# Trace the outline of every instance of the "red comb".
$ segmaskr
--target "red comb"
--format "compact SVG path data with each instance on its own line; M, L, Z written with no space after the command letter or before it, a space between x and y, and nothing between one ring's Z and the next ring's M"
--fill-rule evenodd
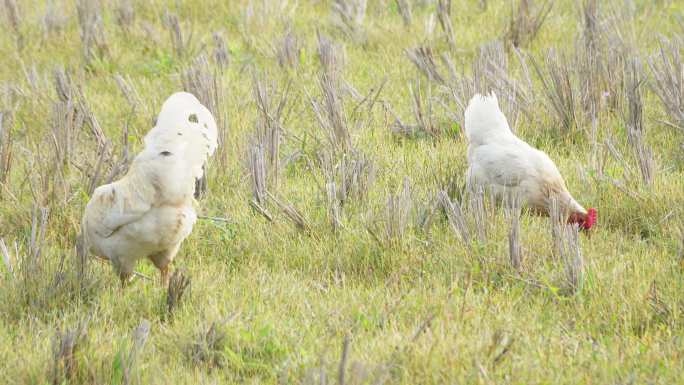
M589 208L585 219L581 225L581 228L587 230L591 229L591 228L597 221L597 213L596 209L592 208Z

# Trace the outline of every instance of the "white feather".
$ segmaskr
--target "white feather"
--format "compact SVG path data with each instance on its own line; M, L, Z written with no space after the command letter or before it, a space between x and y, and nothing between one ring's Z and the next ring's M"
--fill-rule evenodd
M140 258L149 257L160 268L168 265L174 257L181 243L191 232L196 219L193 196L196 178L202 177L202 166L214 152L217 145L216 124L210 112L193 96L187 93L175 93L163 105L156 126L145 136L145 147L134 159L127 174L120 180L97 188L86 207L82 222L83 231L87 243L93 253L109 259L122 277L131 274L135 264Z

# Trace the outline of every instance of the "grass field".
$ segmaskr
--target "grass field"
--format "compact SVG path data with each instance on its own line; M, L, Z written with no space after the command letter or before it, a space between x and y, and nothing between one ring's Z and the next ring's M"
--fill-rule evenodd
M0 4L0 237L0 377L1 383L52 384L288 383L303 384L673 384L682 381L684 359L684 3L673 1L556 1L547 9L542 1L374 0L302 1L3 0ZM208 194L200 202L202 216L173 264L191 283L181 296L158 285L155 266L142 260L136 271L154 280L139 279L123 290L108 264L79 255L76 241L82 212L94 187L122 176L166 97L181 88L196 93L218 118L221 144L208 169ZM574 197L586 207L597 207L600 222L589 235L553 231L551 220L492 204L486 195L463 193L467 143L463 134L463 108L474 92L495 91L516 134L549 154L561 170Z

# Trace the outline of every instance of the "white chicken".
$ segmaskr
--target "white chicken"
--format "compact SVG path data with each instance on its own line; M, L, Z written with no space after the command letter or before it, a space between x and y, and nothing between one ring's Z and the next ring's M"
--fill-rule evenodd
M548 214L552 200L556 199L562 211L568 215L568 222L577 224L583 229L587 230L593 226L596 220L596 209L587 210L575 200L567 190L565 182L553 161L543 152L532 147L512 133L505 117L499 108L496 96L493 92L490 96L475 95L470 101L465 113L465 131L468 142L468 161L467 182L469 186L481 186L489 188L495 195L500 196L507 191L518 193L531 209L542 214Z
M91 252L110 261L124 285L131 279L135 263L143 257L149 258L160 271L162 284L168 285L169 265L177 253L181 243L191 232L196 219L194 192L196 180L203 177L204 165L217 147L217 127L212 114L192 94L180 92L170 96L163 105L155 126L144 138L145 148L134 159L126 175L120 180L97 188L86 207L82 221L82 230L86 244Z

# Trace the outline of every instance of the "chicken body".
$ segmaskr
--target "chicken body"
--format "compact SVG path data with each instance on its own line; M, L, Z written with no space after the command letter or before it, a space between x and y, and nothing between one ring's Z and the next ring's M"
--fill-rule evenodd
M478 94L472 98L465 112L465 129L468 140L468 160L467 183L471 186L482 186L488 188L496 195L501 196L507 192L518 193L532 210L548 215L552 199L557 199L562 210L567 214L570 221L583 225L587 219L587 210L575 200L567 190L565 182L553 161L543 152L532 147L512 133L505 117L499 108L496 95L482 96Z
M138 260L147 257L160 269L163 284L167 284L169 266L178 251L181 243L191 232L196 219L194 192L196 179L203 177L203 166L216 147L215 123L210 113L190 94L178 93L171 96L164 105L155 126L145 138L145 148L133 161L127 174L120 180L97 188L86 207L82 222L83 234L91 252L99 256L109 259L124 284L128 281ZM169 104L174 105L169 110L164 108Z

